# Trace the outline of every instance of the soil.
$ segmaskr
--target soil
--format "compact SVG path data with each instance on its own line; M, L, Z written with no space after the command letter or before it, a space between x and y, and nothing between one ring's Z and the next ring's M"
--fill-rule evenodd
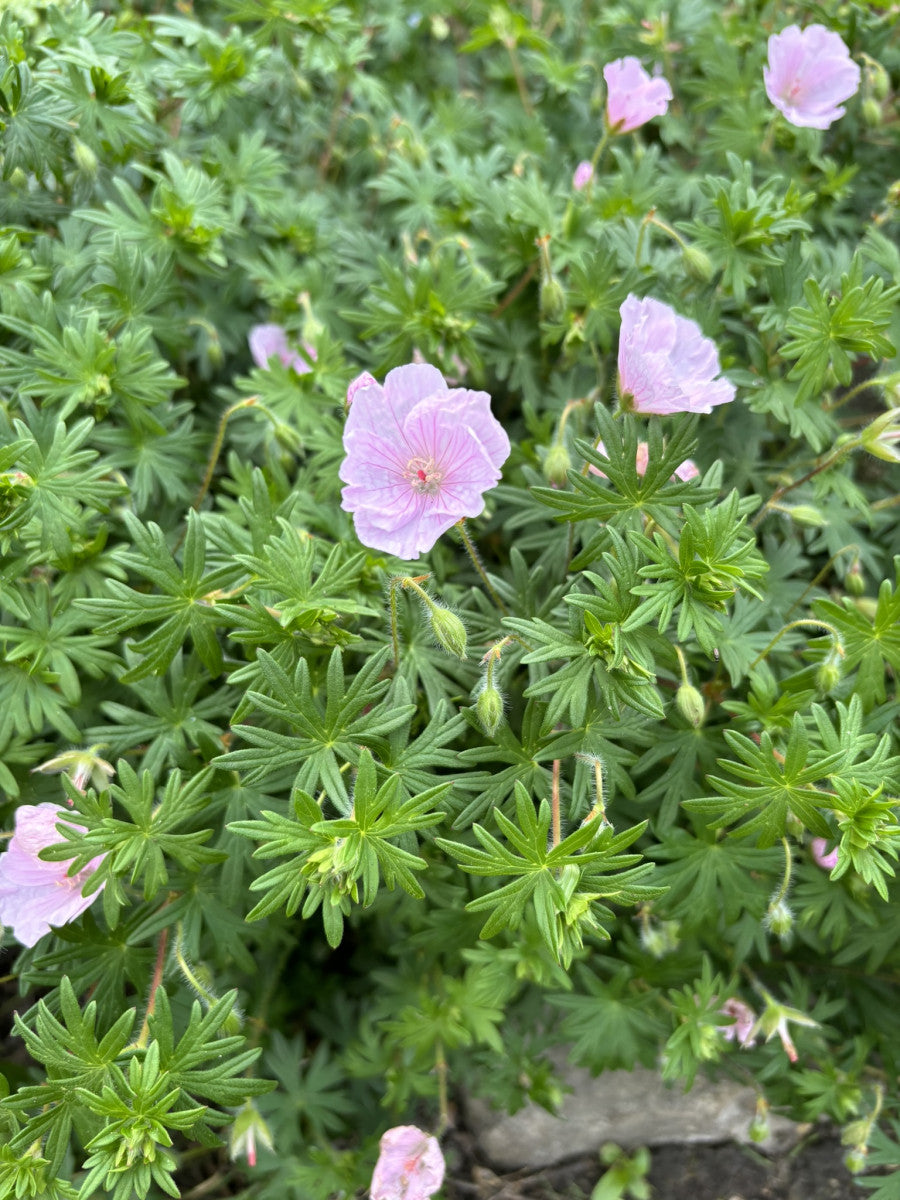
M648 1179L653 1200L850 1200L867 1195L855 1185L843 1162L845 1149L833 1134L810 1141L780 1157L769 1159L750 1148L733 1145L673 1145L653 1148ZM579 1200L588 1197L605 1169L591 1156L548 1168L496 1174L475 1159L472 1139L462 1131L447 1140L448 1177L443 1191L448 1200Z

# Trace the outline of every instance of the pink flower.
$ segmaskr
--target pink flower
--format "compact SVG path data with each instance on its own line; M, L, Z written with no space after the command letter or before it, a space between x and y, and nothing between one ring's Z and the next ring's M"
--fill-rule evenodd
M74 876L66 875L70 860L59 862L47 862L38 858L39 851L65 841L56 828L57 824L74 824L64 809L49 802L32 806L20 806L16 811L16 827L5 854L0 857L0 923L10 924L19 943L31 947L54 926L64 925L72 921L93 903L102 887L88 896L81 895L83 886L105 856L98 856Z
M647 442L639 442L637 447L635 464L638 475L642 477L646 472L649 461L649 447ZM673 477L677 477L686 482L699 475L699 470L693 460L688 459L681 463L676 469ZM590 472L604 478L608 478L602 470L591 464L589 468ZM603 441L599 441L596 448L602 455L607 454Z
M837 865L839 857L838 847L834 847L831 851L827 850L828 844L828 840L821 838L814 838L811 843L810 847L813 859L820 868L830 871Z
M754 1028L756 1020L756 1015L752 1009L740 999L734 998L729 998L724 1003L719 1011L724 1015L735 1018L732 1024L716 1027L726 1040L734 1040L742 1047L753 1045L755 1038Z
M445 1164L437 1139L412 1126L400 1126L389 1130L381 1137L379 1158L373 1174L370 1191L371 1200L428 1200L440 1187L444 1179Z
M284 366L293 368L297 374L306 374L312 369L305 358L289 346L285 329L278 324L263 324L251 327L248 339L252 357L257 366L266 369L272 357L277 357ZM314 347L304 343L303 348L307 356L313 360L317 359Z
M449 388L439 371L429 364L411 364L389 371L383 387L369 377L351 383L347 396L352 398L344 432L345 459L339 473L343 481L342 508L353 513L357 536L364 545L405 558L414 558L433 547L439 536L464 517L478 516L484 507L482 495L500 480L501 467L511 451L508 436L490 412L490 396L484 392Z
M594 173L594 169L590 161L584 160L578 164L574 173L572 183L573 188L577 191L583 190L592 179Z
M821 25L813 24L802 30L795 24L770 37L768 43L768 62L764 70L765 88L770 101L794 126L826 129L846 111L840 104L858 90L861 72L857 64L852 61L847 47L838 35Z
M630 294L620 308L621 328L618 357L618 386L621 408L644 414L709 413L714 406L734 401L736 389L728 380L716 378L721 369L715 344L703 334L695 322L678 314L666 304L652 298L639 299Z
M607 87L607 105L606 118L609 129L615 133L625 133L634 130L653 118L664 114L673 95L669 84L662 76L652 77L644 70L637 58L629 56L609 63L604 67L603 74Z

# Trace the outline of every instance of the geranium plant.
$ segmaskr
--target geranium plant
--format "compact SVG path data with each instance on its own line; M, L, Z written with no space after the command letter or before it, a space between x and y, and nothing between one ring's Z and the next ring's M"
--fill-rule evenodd
M0 955L0 1197L279 1197L451 1195L459 1169L451 1131L463 1088L505 1109L560 1101L550 1048L597 1072L645 1063L678 1088L707 1071L756 1088L759 1133L768 1110L840 1126L851 1166L880 1200L897 1195L897 1176L866 1177L866 1163L900 1161L895 1002L898 818L900 287L896 12L868 3L454 3L201 0L181 5L22 0L0 16Z

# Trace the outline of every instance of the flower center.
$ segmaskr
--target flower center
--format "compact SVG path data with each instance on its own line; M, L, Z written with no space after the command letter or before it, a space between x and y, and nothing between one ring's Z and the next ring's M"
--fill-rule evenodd
M445 473L435 464L433 457L426 459L414 456L407 464L405 475L414 491L428 495L435 495L439 490Z

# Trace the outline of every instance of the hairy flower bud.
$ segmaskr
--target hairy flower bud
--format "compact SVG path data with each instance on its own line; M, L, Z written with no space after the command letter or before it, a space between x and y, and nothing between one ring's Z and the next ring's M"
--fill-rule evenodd
M691 278L704 283L710 282L714 273L714 269L711 259L703 250L694 245L688 245L683 250L682 259L686 272Z
M831 657L820 665L816 673L816 685L819 692L824 695L830 694L840 681L842 673L838 662Z
M98 158L93 149L76 136L72 142L72 150L74 161L80 172L92 178L96 175L98 167Z
M789 906L782 897L770 903L765 920L767 928L780 938L786 937L792 931L794 920L793 915Z
M676 695L676 704L681 714L695 728L699 728L703 722L705 713L705 705L702 695L696 687L686 683L678 688Z
M439 645L450 654L462 660L467 659L466 651L467 639L465 627L461 619L449 610L435 605L430 611L430 618L432 631Z
M854 1175L860 1173L865 1169L867 1161L867 1146L855 1146L848 1151L844 1158L844 1164L849 1172Z
M500 724L503 714L503 698L501 692L492 684L484 687L477 698L476 705L476 714L487 736L493 736Z
M567 482L567 472L571 465L571 459L567 447L560 441L556 441L549 449L543 463L544 476L551 484L562 485Z
M812 505L798 505L783 509L797 525L819 528L823 527L829 523L819 509Z

